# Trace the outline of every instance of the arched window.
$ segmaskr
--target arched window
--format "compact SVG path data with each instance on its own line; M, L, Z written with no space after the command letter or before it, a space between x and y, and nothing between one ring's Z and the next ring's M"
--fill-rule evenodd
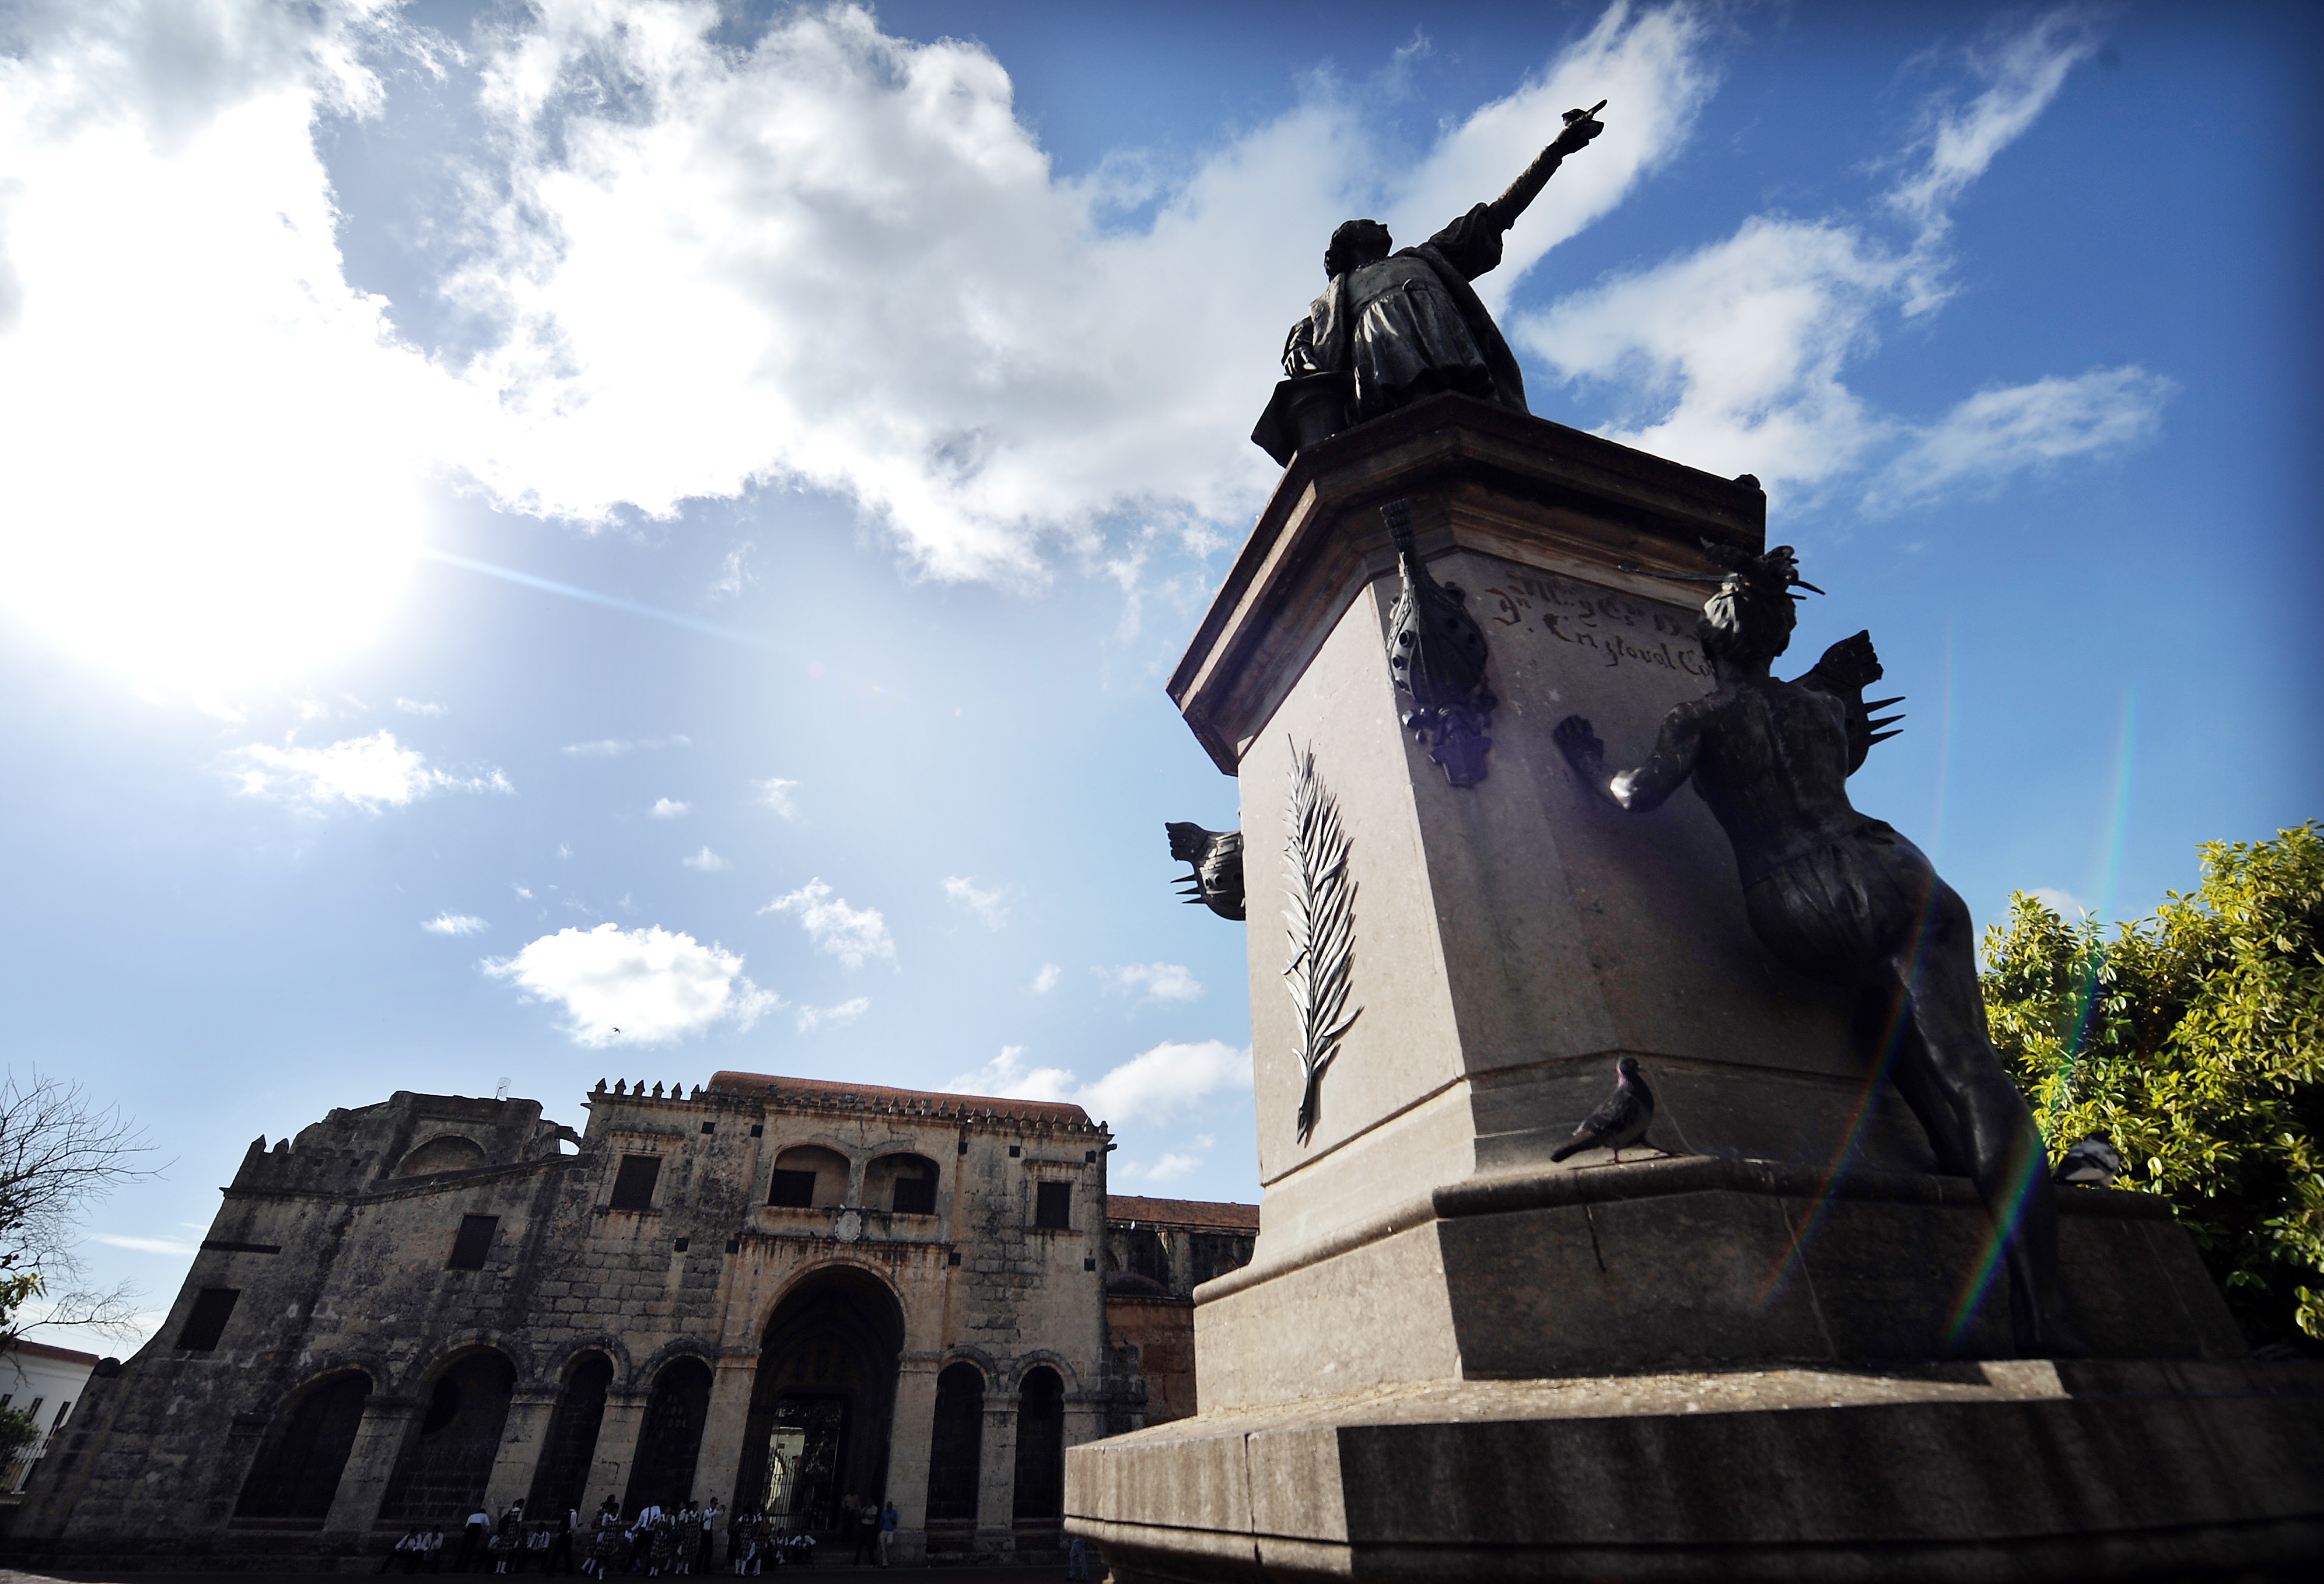
M379 1515L383 1520L457 1524L482 1502L499 1449L512 1392L515 1370L508 1359L495 1351L483 1351L462 1357L439 1372L429 1391L427 1410L402 1450Z
M984 1376L973 1365L961 1361L949 1366L938 1376L931 1445L927 1518L931 1530L944 1524L973 1528L977 1515L984 1391Z
M467 1137L446 1133L430 1138L407 1154L396 1166L393 1176L412 1177L481 1168L488 1164L485 1150Z
M909 1214L935 1214L939 1170L936 1162L917 1154L901 1153L878 1157L867 1167L863 1200L865 1208Z
M560 1518L569 1510L586 1509L586 1487L614 1367L605 1356L593 1353L583 1357L571 1370L550 1422L528 1500L528 1510L537 1517Z
M675 1511L690 1497L712 1384L710 1368L699 1359L683 1357L666 1365L656 1377L638 1445L624 1510L632 1513L650 1502Z
M372 1389L371 1378L362 1373L346 1373L311 1385L278 1414L244 1482L235 1511L236 1517L322 1521L328 1514Z
M797 1208L836 1206L844 1202L849 1182L849 1161L835 1150L815 1146L795 1146L782 1151L778 1156L771 1175L768 1204Z
M1062 1523L1064 1479L1064 1394L1062 1379L1053 1368L1038 1367L1026 1372L1020 1383L1014 1476L1013 1516L1017 1527L1054 1530Z

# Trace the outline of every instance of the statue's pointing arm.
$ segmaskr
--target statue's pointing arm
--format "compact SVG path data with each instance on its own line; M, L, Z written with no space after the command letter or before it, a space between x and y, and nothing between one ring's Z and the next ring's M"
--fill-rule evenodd
M1465 279L1473 280L1499 266L1502 256L1502 236L1537 196L1567 155L1581 149L1603 130L1593 111L1577 115L1502 195L1491 203L1480 203L1429 239L1429 244Z
M1525 212L1567 156L1581 150L1604 130L1592 110L1568 123L1556 139L1545 148L1499 198L1487 207L1491 218L1500 230L1505 231Z

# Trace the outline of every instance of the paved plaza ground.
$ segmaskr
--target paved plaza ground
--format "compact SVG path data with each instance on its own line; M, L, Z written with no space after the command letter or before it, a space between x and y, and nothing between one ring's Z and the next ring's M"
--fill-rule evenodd
M0 1584L309 1584L313 1581L367 1577L361 1572L18 1572L0 1567ZM899 1584L1059 1584L1065 1578L1065 1565L1034 1568L865 1568L841 1561L796 1570L782 1567L761 1577L795 1577L803 1580L820 1575L873 1573ZM733 1576L706 1572L704 1583ZM452 1575L448 1572L438 1577L473 1577L484 1580L493 1575Z

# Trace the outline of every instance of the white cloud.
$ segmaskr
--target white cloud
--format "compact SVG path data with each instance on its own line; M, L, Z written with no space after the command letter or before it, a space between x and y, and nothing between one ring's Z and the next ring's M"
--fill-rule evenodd
M1062 972L1060 966L1053 962L1041 964L1029 986L1034 994L1046 994L1056 987L1060 981Z
M2100 40L2089 14L2077 5L2053 10L2016 32L1998 30L1970 55L1970 65L1990 86L1965 107L1932 106L1930 130L1917 149L1926 149L1925 166L1887 195L1890 205L1928 228L1941 229L1950 223L1950 205L1985 170L1998 153L2024 133L2061 89L2070 70L2096 52Z
M512 981L530 999L562 1003L569 1019L564 1028L576 1044L590 1046L668 1042L728 1022L745 1031L783 1001L743 975L742 956L658 926L625 931L608 922L586 931L573 926L535 940L512 958L482 963L485 973Z
M836 1027L853 1021L867 1011L871 1003L868 998L859 997L828 1008L802 1007L798 1015L797 1027L799 1033L809 1033L822 1027Z
M1075 1076L1070 1070L1050 1067L1035 1068L1026 1065L1024 1045L1004 1045L996 1058L974 1073L959 1075L945 1087L948 1092L1058 1102L1071 1102Z
M1891 505L1958 484L1987 484L2034 462L2115 449L2151 434L2165 383L2139 369L2115 369L1984 392L1928 428L1875 410L1847 383L1848 369L1875 348L1886 317L1926 315L1947 299L1949 208L2004 148L2030 127L2094 41L2080 13L2062 10L1999 36L1969 62L1991 86L1965 109L1932 108L1930 132L1910 151L1910 168L1886 195L1888 211L1914 223L1912 238L1899 246L1857 222L1763 214L1748 217L1731 236L1573 294L1511 325L1513 338L1569 379L1601 382L1618 392L1627 410L1603 431L1615 439L1720 474L1755 474L1772 493L1819 487L1859 472L1876 479L1867 502Z
M867 958L895 959L895 945L881 913L876 909L851 907L830 886L816 878L797 890L776 898L759 912L797 914L804 929L817 948L839 958L850 968L860 967Z
M2061 888L2037 887L2029 889L2028 895L2053 910L2069 921L2073 921L2084 915L2096 913L2095 907L2075 894Z
M729 553L722 566L722 576L712 585L715 594L731 596L739 595L746 586L757 581L756 575L746 566L746 558L754 547L752 543L746 542Z
M982 889L976 887L968 877L952 876L944 879L943 888L947 898L954 904L967 908L976 916L987 929L996 931L1005 926L1008 921L1008 910L1004 903L1005 891L1000 888Z
M659 820L674 820L684 816L690 812L690 805L665 797L658 799L648 811L648 817Z
M1252 1082L1251 1049L1210 1040L1192 1043L1165 1042L1108 1071L1092 1084L1080 1085L1070 1069L1028 1066L1023 1046L1005 1045L997 1058L974 1073L961 1074L945 1086L949 1092L1078 1103L1101 1120L1164 1122L1205 1098L1222 1091L1249 1091Z
M417 701L399 696L394 701L394 706L399 712L426 717L439 716L447 713L447 706L438 703Z
M1123 992L1140 991L1142 999L1166 1003L1187 1002L1201 997L1203 986L1184 965L1158 962L1096 970L1110 990Z
M609 758L624 756L634 752L690 747L690 740L682 734L669 737L644 739L605 739L565 745L560 751L568 756L578 758Z
M1167 1153L1152 1165L1144 1168L1140 1174L1148 1181L1160 1183L1185 1175L1197 1169L1204 1164L1205 1156L1178 1153Z
M716 853L706 844L697 852L680 860L683 866L699 872L715 872L731 867L730 861Z
M198 1245L180 1240L98 1233L91 1235L91 1240L112 1247L149 1254L181 1257L196 1255L199 1252Z
M421 923L420 927L425 932L447 936L459 937L480 933L488 927L488 922L478 916L453 914L447 911Z
M790 792L801 784L796 780L774 778L752 781L752 786L757 789L761 803L787 820L796 820L799 814Z
M234 752L245 767L236 773L244 794L275 797L318 809L344 802L370 810L407 805L430 792L442 789L512 793L513 787L497 769L477 777L460 778L429 767L420 751L404 747L384 728L365 737L343 741L323 748L247 746Z
M1985 391L1966 400L1937 424L1918 433L1908 449L1889 463L1873 486L1868 503L1885 505L1927 498L1965 480L1989 487L2012 474L2070 458L2120 451L2149 438L2159 428L2162 408L2177 388L2172 382L2134 365L2093 372L2075 379L2050 378L2024 386Z
M1133 158L1064 180L1016 111L1007 69L975 42L895 39L861 7L783 10L756 40L737 40L732 9L694 0L561 0L488 10L476 45L480 97L437 107L440 124L477 130L440 157L461 167L460 197L413 218L415 296L447 299L474 338L436 353L401 337L382 298L351 288L337 244L340 210L317 143L381 111L392 79L445 95L447 44L384 0L26 2L0 62L0 429L12 443L0 489L0 600L60 645L189 686L299 668L364 640L397 599L424 526L424 481L475 482L503 509L595 522L776 482L842 493L936 576L1038 580L1056 547L1093 550L1111 512L1204 543L1256 505L1275 471L1245 437L1273 378L1266 355L1303 305L1332 226L1385 199L1415 238L1499 189L1592 87L1614 94L1621 118L1513 235L1498 293L1545 247L1610 206L1679 141L1705 86L1696 10L1620 6L1517 93L1454 126L1416 170L1373 141L1367 105L1319 76L1303 102L1167 175ZM730 593L748 576L739 552L719 582Z

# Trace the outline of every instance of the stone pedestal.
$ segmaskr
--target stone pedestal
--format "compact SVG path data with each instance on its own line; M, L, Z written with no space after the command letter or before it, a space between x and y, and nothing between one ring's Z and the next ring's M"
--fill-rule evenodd
M1932 1577L2033 1578L2082 1541L2139 1532L2291 1536L2324 1533L2318 1381L2253 1366L2187 1240L2150 1198L2066 1193L2061 1239L2075 1322L2127 1375L1976 1366L2011 1351L1987 1218L1967 1182L1941 1177L1911 1112L1856 1059L1839 997L1774 962L1750 933L1727 838L1691 791L1646 816L1620 815L1583 793L1550 738L1565 714L1590 715L1615 763L1642 760L1666 711L1713 685L1694 634L1700 596L1650 572L1711 572L1702 541L1763 548L1760 492L1552 424L1449 395L1348 432L1295 457L1169 685L1195 736L1241 787L1262 1210L1253 1262L1195 1294L1200 1416L1068 1452L1068 1526L1105 1543L1120 1579L1622 1577L1846 1576L1894 1543ZM1459 586L1488 639L1491 747L1481 782L1457 787L1402 726L1384 642L1401 579L1379 506L1400 499L1435 580ZM1294 763L1307 753L1344 829L1354 889L1351 1007L1362 1008L1324 1077L1312 1136L1297 1136L1304 1074L1283 906ZM1609 1089L1622 1054L1641 1060L1660 1103L1644 1148L1547 1158ZM2173 1502L2148 1506L2112 1472L2120 1447L2140 1439ZM1633 1525L1618 1508L1633 1475L1657 1509ZM1919 1483L1941 1520L1881 1493Z

